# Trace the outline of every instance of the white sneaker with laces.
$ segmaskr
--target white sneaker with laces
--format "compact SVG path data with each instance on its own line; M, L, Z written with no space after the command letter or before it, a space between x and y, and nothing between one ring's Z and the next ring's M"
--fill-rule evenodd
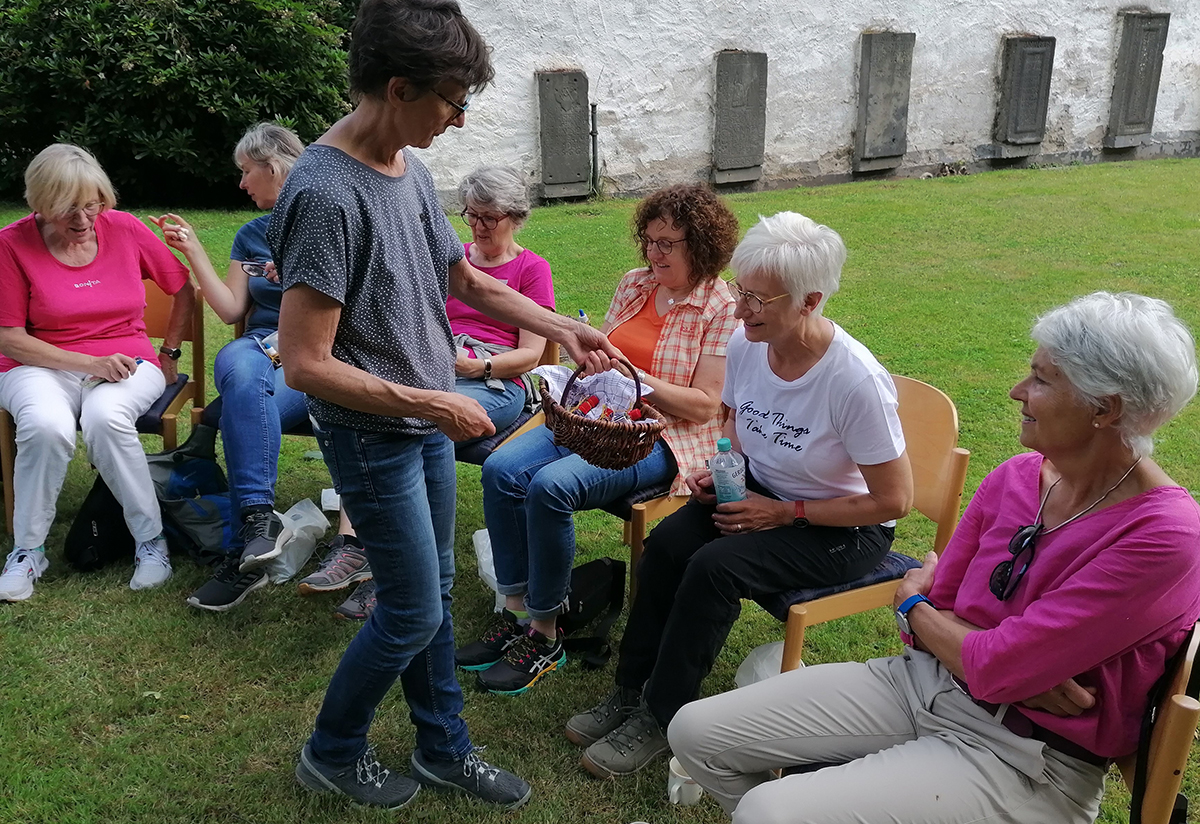
M159 586L167 581L172 575L172 570L165 538L160 534L157 538L138 544L135 553L135 570L129 585L132 590L141 590Z
M48 567L49 563L42 548L30 550L15 548L7 557L3 570L0 574L0 601L19 601L27 599L34 593L34 581L42 575Z

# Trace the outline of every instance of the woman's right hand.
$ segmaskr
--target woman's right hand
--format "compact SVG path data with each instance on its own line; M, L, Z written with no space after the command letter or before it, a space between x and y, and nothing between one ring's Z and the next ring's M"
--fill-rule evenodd
M92 365L89 371L90 374L110 382L118 382L131 376L137 369L137 361L133 358L120 353L107 356L93 358Z
M717 501L711 470L705 469L686 477L686 483L694 499L701 504L716 506Z
M181 252L190 260L198 253L203 253L203 248L193 227L181 217L172 213L158 217L150 216L149 219L159 227L168 246Z
M483 407L473 398L453 392L443 392L429 417L447 437L456 442L495 434L495 428Z

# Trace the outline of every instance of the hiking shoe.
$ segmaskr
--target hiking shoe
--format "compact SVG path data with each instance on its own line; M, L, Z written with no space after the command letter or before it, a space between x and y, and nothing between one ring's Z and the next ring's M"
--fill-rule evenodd
M244 548L241 555L240 570L245 572L263 565L281 554L283 547L292 536L292 530L284 526L279 516L271 510L249 512L244 516L240 536L244 542Z
M355 537L338 534L328 545L328 551L315 572L302 579L298 585L298 590L301 595L342 590L352 584L372 579L372 575L365 551Z
M211 579L194 592L187 600L187 605L200 609L219 612L228 610L239 605L249 593L268 584L268 577L265 570L252 570L245 573L239 572L240 558L232 557L222 562Z
M669 744L664 732L643 702L622 725L588 747L581 759L582 766L595 777L608 778L629 775L642 769L653 761L661 754L669 751Z
M506 809L515 809L527 802L533 791L528 783L511 773L488 763L474 751L459 761L434 762L427 760L417 749L411 757L412 775L422 784L437 788L459 790L483 802L500 806Z
M525 633L517 636L500 661L480 672L477 677L480 684L491 693L503 695L519 695L526 691L545 675L565 665L567 659L561 634L553 641L548 640L544 635L531 628Z
M640 692L629 688L617 687L607 699L589 710L574 716L566 723L565 735L570 741L578 746L587 747L599 740L622 725L638 707L640 703Z
M3 570L0 574L0 601L19 601L27 599L32 596L34 589L34 581L44 573L49 565L42 548L30 550L15 548L7 557Z
M506 609L499 613L495 613L480 639L469 643L458 649L455 654L455 660L458 667L470 671L479 671L487 669L499 661L514 642L523 634L524 630L519 624L516 615Z
M376 594L376 583L372 580L367 580L358 586L348 599L341 604L335 611L335 618L364 621L368 619L376 607L377 603Z
M330 792L347 796L353 801L359 804L387 809L398 809L408 804L419 793L420 785L407 775L396 773L385 767L377 760L374 746L370 745L354 765L335 771L320 765L312 757L310 746L307 742L301 752L295 772L297 780L308 789L320 792Z
M156 539L138 544L135 551L135 569L129 584L130 588L136 591L160 586L171 577L172 571L166 539L160 534Z

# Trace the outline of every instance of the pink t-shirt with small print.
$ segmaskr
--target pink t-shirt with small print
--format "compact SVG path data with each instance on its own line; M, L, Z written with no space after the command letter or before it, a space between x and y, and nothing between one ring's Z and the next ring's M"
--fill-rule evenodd
M83 266L67 266L52 255L46 246L32 214L0 230L0 327L24 327L31 336L67 351L99 357L120 353L159 365L156 349L147 336L143 316L146 305L144 279L151 279L168 294L175 294L187 281L190 271L150 229L132 214L108 210L97 216L95 224L98 248L94 261ZM18 361L0 355L0 374L21 365Z

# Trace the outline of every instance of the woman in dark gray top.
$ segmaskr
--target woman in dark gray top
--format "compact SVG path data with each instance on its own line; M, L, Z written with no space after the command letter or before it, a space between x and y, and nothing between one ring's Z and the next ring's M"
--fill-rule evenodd
M455 486L453 441L492 433L492 424L477 401L454 392L454 348L444 305L449 294L492 316L562 343L579 363L596 351L604 362L617 353L599 331L550 312L471 266L438 201L429 172L406 147L427 147L450 126L463 127L470 95L493 79L486 45L452 0L364 0L353 27L349 59L351 92L358 106L309 148L296 164L274 210L267 237L284 283L279 340L289 385L306 392L320 444L345 507L365 545L377 585L378 607L348 647L331 681L313 733L301 752L296 777L309 788L346 794L361 803L392 808L404 806L422 785L462 790L483 800L510 808L523 804L532 792L527 782L478 758L461 717L462 697L455 675L449 591L452 583ZM381 765L366 738L375 709L398 676L417 731L411 779Z

